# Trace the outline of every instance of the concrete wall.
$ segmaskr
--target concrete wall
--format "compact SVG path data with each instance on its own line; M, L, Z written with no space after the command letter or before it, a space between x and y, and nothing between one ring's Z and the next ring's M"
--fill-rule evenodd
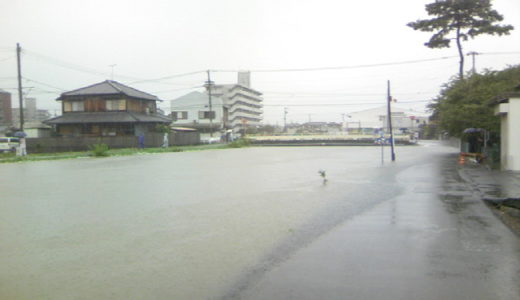
M57 137L35 138L27 138L27 148L29 153L43 153L56 152L79 151L89 150L89 146L98 143L102 143L106 144L111 148L138 148L138 138L134 136L116 136L114 137ZM195 145L200 143L200 134L197 132L173 132L169 134L169 146ZM152 147L160 147L163 142L163 134L159 133L145 134L145 148Z
M520 97L509 98L508 114L502 115L501 122L501 152L501 164L503 169L507 170L520 171L520 131L518 130L520 127Z
M501 122L500 131L501 137L500 144L501 142L500 149L501 147L500 156L500 163L501 169L507 170L508 156L509 142L508 144L509 138L509 129L508 116L507 114L504 114L500 115Z
M210 120L208 119L199 119L199 111L209 111L209 99L207 94L196 92L192 92L171 101L171 112L187 112L187 119L179 119L174 121L172 125L179 127L204 128L209 128ZM223 127L224 121L224 109L221 98L214 96L212 98L212 109L215 113L215 118L212 119L213 129L217 130Z

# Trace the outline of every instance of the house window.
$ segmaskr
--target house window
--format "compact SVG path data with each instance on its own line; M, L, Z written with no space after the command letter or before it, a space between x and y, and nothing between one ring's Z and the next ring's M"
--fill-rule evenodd
M175 111L171 113L174 120L187 120L188 118L188 112L186 111Z
M126 110L126 102L123 98L122 100L106 100L106 110L109 111L122 111Z
M64 101L63 104L63 111L66 112L71 112L72 110L72 106L71 102L67 101Z
M63 108L64 112L80 112L84 111L84 102L82 101L65 101L63 104Z
M215 119L215 111L199 111L199 119Z
M72 104L72 111L75 112L80 112L84 111L84 102L82 101L73 101Z

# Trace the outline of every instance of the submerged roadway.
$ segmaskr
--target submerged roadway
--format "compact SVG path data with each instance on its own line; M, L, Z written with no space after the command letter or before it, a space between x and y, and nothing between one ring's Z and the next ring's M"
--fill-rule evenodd
M251 148L106 158L7 164L0 165L0 299L507 299L520 300L520 239L495 217L458 173L456 150L431 142L418 146L397 147L397 162L388 163L388 152L382 165L379 147L323 147ZM327 182L320 175L319 170L325 171Z

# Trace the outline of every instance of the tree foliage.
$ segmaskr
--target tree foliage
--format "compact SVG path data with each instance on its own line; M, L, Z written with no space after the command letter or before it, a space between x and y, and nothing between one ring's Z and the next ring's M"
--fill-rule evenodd
M510 25L503 25L497 24L504 19L496 10L492 9L491 0L437 0L434 2L426 5L427 14L435 17L408 23L407 25L415 30L427 32L435 32L430 39L425 45L430 48L449 48L451 40L455 38L460 59L459 70L459 76L462 80L464 73L464 56L461 42L482 34L495 35L508 35L514 28ZM454 33L454 38L449 37Z
M493 71L487 70L480 74L473 74L466 79L454 78L444 86L440 94L429 107L433 110L433 120L437 121L440 128L452 136L460 136L462 132L465 128L483 128L491 132L498 133L499 129L499 118L494 115L494 108L492 104L493 100L500 95L511 91L520 84L520 65L518 66L510 67L502 71Z

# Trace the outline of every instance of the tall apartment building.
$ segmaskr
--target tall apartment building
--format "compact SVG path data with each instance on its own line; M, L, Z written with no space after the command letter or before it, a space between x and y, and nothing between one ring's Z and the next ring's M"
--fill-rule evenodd
M6 127L10 126L13 122L12 117L11 94L10 93L0 89L0 127Z
M238 77L237 84L212 85L211 92L212 95L220 98L227 109L227 118L226 122L230 128L236 131L246 125L249 126L255 126L261 124L263 112L263 102L262 93L251 88L250 72L239 72Z
M24 115L24 123L38 123L50 118L51 114L47 110L37 109L36 98L25 98L24 101L24 107L23 111ZM15 126L19 126L20 120L20 108L12 108L12 122Z

